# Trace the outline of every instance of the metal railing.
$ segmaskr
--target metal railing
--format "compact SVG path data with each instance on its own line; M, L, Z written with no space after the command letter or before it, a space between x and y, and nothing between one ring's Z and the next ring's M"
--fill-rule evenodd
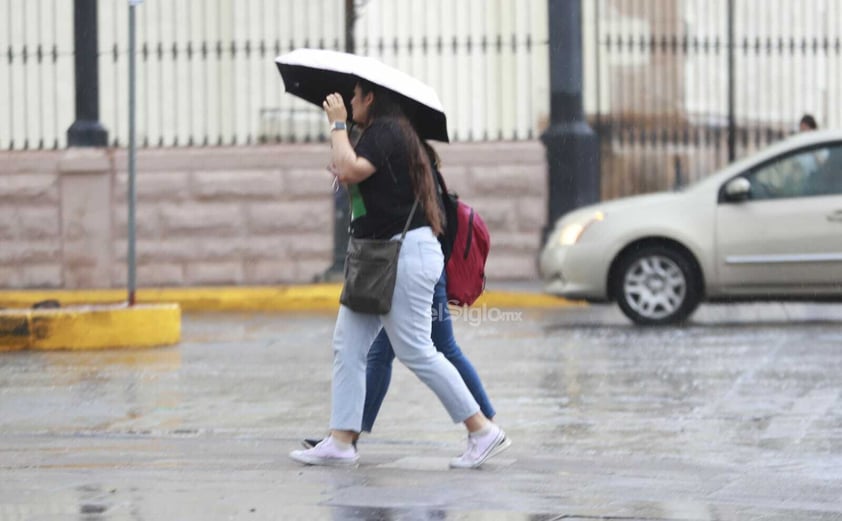
M603 198L667 188L704 176L731 160L793 131L802 113L813 113L823 127L842 125L842 26L842 0L583 0L585 112L601 139ZM146 0L138 10L137 130L140 147L232 145L324 140L324 119L319 110L285 93L274 63L275 56L298 47L345 48L345 4L342 0ZM547 0L355 0L357 19L353 35L358 53L375 56L428 82L439 94L447 112L451 138L455 141L536 139L550 119ZM74 114L72 1L68 0L0 0L0 150L63 148ZM99 1L100 116L113 146L126 146L128 101L126 32L128 1Z
M709 174L726 163L795 131L803 113L812 113L823 127L842 125L842 98L836 95L842 87L842 28L834 21L842 19L842 0L817 0L809 3L790 0L685 0L679 3L667 0L597 0L590 3L589 48L586 109L601 138L603 196L609 198L632 193L666 189Z
M140 147L229 145L324 140L324 118L319 110L283 92L283 85L274 63L275 56L299 47L345 49L344 0L146 0L137 10L137 130ZM449 113L450 134L454 140L527 139L536 137L547 111L541 92L546 92L546 36L545 0L464 0L373 0L356 2L357 21L354 35L359 53L375 56L416 76L435 87ZM7 58L0 65L0 76L7 85L0 96L0 149L60 148L66 146L66 129L73 121L73 3L69 0L0 0L8 31L0 31L0 46ZM127 35L128 1L110 0L98 2L100 117L113 146L126 146L128 94L127 79Z

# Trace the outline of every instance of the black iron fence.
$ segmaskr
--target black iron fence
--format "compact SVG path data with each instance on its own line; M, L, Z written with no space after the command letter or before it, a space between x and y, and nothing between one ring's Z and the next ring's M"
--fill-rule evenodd
M137 9L137 133L140 147L205 146L324 140L324 118L318 109L285 94L273 58L298 47L345 49L349 34L346 29L346 7L351 6L357 14L353 34L357 52L378 57L432 84L449 111L450 135L456 140L536 138L547 102L535 95L547 67L546 53L535 52L535 45L546 46L545 0L501 0L487 1L409 0L146 0ZM0 32L0 48L5 54L0 73L8 88L0 91L0 149L59 148L66 146L66 129L73 121L73 0L0 0L4 28ZM114 147L127 144L128 0L98 1L100 118Z
M842 125L842 102L837 94L842 86L842 3L838 0L795 1L783 0L599 0L591 3L592 28L588 78L587 112L602 141L602 197L610 198L631 193L667 189L699 178L732 160L795 131L800 117L807 112L814 115L822 127Z
M447 111L451 138L461 141L537 139L549 120L547 0L147 0L138 8L137 133L141 147L237 145L324 139L324 120L319 110L283 93L282 83L273 63L274 57L297 47L346 48L346 5L355 7L357 18L353 33L357 52L376 56L426 81L437 90ZM822 127L842 125L842 15L842 0L583 0L585 112L601 138L603 198L662 189L703 177L727 162L792 131L802 113L813 113ZM73 42L73 0L0 0L0 149L41 149L66 147L66 131L74 119ZM100 116L112 146L126 145L128 100L127 47L128 0L99 1L99 40Z

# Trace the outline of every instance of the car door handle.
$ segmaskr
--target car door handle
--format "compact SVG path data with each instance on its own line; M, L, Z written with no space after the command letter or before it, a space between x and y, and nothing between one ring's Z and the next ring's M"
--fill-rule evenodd
M832 213L827 216L827 220L833 222L842 222L842 210L838 210L838 211Z

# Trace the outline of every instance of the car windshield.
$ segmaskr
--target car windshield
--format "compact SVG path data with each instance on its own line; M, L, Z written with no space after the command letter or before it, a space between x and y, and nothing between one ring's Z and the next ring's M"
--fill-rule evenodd
M756 155L750 155L750 156L738 159L734 162L720 168L708 175L703 175L702 177L675 187L674 191L681 192L687 191L706 184L718 182L719 175L727 171L733 174L746 170L752 166L756 161Z
M781 184L793 184L797 176L793 173L802 170L806 160L804 155L809 153L815 156L816 152L808 152L822 149L822 145L818 143L811 145L805 142L801 152L797 152L791 149L797 148L785 141L766 149L769 154L765 154L769 159L779 157L780 165L776 170L778 174L775 181ZM720 168L708 175L676 187L675 191L687 191L711 183L718 183L725 180L721 178L744 173L755 168L758 163L758 158L762 152L748 155ZM833 143L824 143L824 148L840 146L838 142ZM823 157L821 153L815 157L821 160L827 161L827 151Z

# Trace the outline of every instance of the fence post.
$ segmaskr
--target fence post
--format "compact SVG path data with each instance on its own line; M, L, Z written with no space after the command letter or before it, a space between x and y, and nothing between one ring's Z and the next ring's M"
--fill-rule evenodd
M727 133L728 161L733 162L736 158L736 133L735 106L735 29L735 12L733 0L728 0L727 5L727 69L727 87L728 91L727 95L728 127Z
M107 131L99 121L98 88L97 0L74 0L74 35L75 103L76 119L67 131L68 146L102 147L107 146Z
M548 0L551 104L550 109L551 125L540 137L546 148L548 168L548 218L544 233L544 239L552 229L558 217L580 206L600 201L599 141L597 136L585 120L583 108L583 61L581 0Z
M681 157L677 154L674 158L675 174L673 185L673 190L678 190L684 186L684 181L683 177Z
M128 160L128 223L127 282L128 288L127 301L130 306L134 306L136 299L136 168L136 7L144 0L129 0L129 20L128 24L129 36L128 48L129 54L129 75L128 79L129 93L129 105L128 114L129 132L128 143L129 147Z

